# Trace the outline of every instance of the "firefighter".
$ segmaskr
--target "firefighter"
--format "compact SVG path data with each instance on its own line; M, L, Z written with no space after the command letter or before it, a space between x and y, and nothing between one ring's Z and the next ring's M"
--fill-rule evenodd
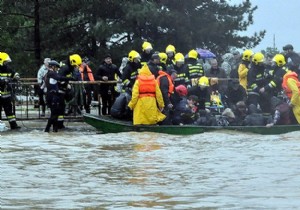
M53 131L57 133L58 127L58 117L62 111L64 111L63 106L64 108L64 97L63 95L59 93L59 81L69 81L70 78L65 77L61 76L56 72L59 68L59 64L56 60L52 60L48 62L48 69L49 69L47 73L44 77L44 81L46 85L47 90L46 99L48 105L51 111L50 118L49 116L48 122L44 131L49 132L52 125L53 125Z
M75 80L73 81L81 80L80 76L79 67L82 63L82 60L79 54L73 54L69 56L67 61L66 64L62 65L58 72L59 75L70 78L70 80ZM70 101L74 96L72 93L71 88L68 82L60 82L59 85L59 93L65 100ZM58 117L58 122L57 124L59 129L65 128L64 124L64 120L65 104L64 102L61 107L61 109L60 113ZM78 71L78 76L77 74Z
M12 129L17 129L21 128L17 125L16 118L13 112L12 97L13 99L12 92L12 87L11 82L13 82L19 80L20 78L19 74L9 68L8 63L11 62L10 56L6 53L4 52L0 52L0 111L3 108L10 125L11 130Z

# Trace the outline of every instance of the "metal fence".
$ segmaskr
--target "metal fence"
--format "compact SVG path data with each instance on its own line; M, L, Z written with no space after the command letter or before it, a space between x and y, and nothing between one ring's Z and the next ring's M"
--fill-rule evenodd
M17 119L25 120L38 119L47 119L50 114L50 109L46 107L46 115L43 117L41 107L39 104L39 98L35 90L38 84L35 78L24 78L18 82L13 84L12 99L13 97L13 109ZM101 98L99 94L97 101L93 100L91 104L91 114L100 114L101 102ZM76 82L69 82L73 85L92 84L96 89L103 81L88 82L80 81ZM82 114L74 113L65 116L66 119L72 119L81 120L83 119L82 115L85 111L83 110ZM3 107L0 114L0 120L7 120L3 109ZM116 83L116 81L110 81L107 83Z

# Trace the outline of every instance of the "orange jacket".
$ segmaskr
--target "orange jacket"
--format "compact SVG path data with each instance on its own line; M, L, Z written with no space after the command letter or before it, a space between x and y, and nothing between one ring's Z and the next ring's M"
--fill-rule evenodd
M92 71L88 65L83 66L85 65L80 65L79 70L80 71L82 80L84 81L84 74L83 70L84 72L84 67L86 67L87 72L89 80L90 81L95 81L94 78Z
M138 79L139 83L139 95L140 99L142 97L148 96L155 97L156 87L156 83L154 75L147 76L145 75L139 75L137 79Z
M283 78L282 86L285 92L289 99L293 98L292 97L292 92L290 88L288 87L287 82L289 78L291 78L295 80L296 80L296 82L300 93L300 83L298 79L298 75L294 72L289 72L285 74Z
M173 84L171 76L167 73L163 71L160 70L159 73L159 75L156 80L157 80L158 85L160 86L160 78L164 76L166 76L168 80L169 84L168 93L169 97L174 91L174 84Z

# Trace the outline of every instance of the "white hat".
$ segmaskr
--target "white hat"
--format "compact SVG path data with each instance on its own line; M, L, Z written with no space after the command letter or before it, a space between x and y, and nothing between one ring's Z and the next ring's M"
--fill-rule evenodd
M45 58L44 61L45 66L47 64L52 60L50 58Z

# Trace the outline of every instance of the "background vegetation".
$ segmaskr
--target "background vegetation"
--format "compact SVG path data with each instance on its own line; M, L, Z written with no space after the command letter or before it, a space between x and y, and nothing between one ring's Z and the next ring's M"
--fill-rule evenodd
M67 59L69 53L79 53L82 57L87 56L98 66L101 62L104 54L108 52L114 56L114 62L118 64L123 56L133 49L140 51L143 40L147 40L153 44L155 50L164 51L167 44L174 44L179 51L185 53L190 49L198 47L210 49L217 54L221 54L227 51L232 47L243 48L251 48L257 46L264 36L266 31L255 32L252 36L240 36L239 32L247 30L248 25L253 24L253 12L258 8L251 4L250 0L246 0L238 5L231 5L230 1L220 0L13 0L0 0L1 7L0 12L0 51L5 51L10 55L13 61L12 66L24 77L35 76L38 69L45 57L49 57L59 60Z

